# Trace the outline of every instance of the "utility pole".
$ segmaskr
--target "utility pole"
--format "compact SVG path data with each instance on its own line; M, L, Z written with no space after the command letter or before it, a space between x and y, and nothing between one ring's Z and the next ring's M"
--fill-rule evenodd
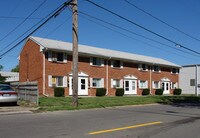
M72 101L72 106L77 107L78 107L78 13L77 0L72 0L71 4L72 6L72 11L73 17L72 17L73 19L72 28L73 50L73 88L72 86L73 90Z

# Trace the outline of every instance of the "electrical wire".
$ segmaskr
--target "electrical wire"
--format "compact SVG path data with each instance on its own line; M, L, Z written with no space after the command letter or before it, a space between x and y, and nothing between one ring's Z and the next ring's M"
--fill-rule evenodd
M162 20L148 12L139 7L134 4L132 4L134 3L127 0L124 0L125 2L139 10L148 15L160 22L173 29L176 30L176 31L181 33L191 38L200 42L200 39L197 38L181 30L177 28Z
M40 18L32 17L26 18L28 17L19 17L9 16L11 17L5 16L0 16L0 19L27 19L25 18L30 19L42 19Z
M132 39L136 41L140 41L138 42L143 43L148 46L155 47L163 51L163 49L155 45L152 45L148 43L141 40L137 39L125 34L115 30L104 25L98 22L92 20L86 17L83 17L82 14L82 12L78 12L81 13L81 15L80 16L92 22L101 26L110 30L126 37ZM194 60L198 60L196 59L184 56L180 54L170 51L164 50L166 52L177 55L184 58ZM175 47L170 47L173 48ZM192 53L187 53L190 54ZM193 55L196 56L198 55ZM178 50L177 48L176 50ZM162 43L161 44L162 46Z
M138 24L133 21L126 18L112 11L97 4L89 0L84 0L92 4L101 9L103 9L103 10L108 12L128 22L138 27L143 29L144 30L149 32L157 36L170 42L174 44L175 44L175 46L185 49L189 51L197 54L200 55L200 52L198 52L194 50L184 46L174 41L159 34L145 27L142 27L144 26Z
M79 13L94 19L109 25L113 26L117 28L125 31L130 33L141 37L154 42L160 44L171 48L182 52L185 53L186 53L190 55L192 54L194 56L198 56L199 58L199 55L196 55L192 53L179 49L170 45L165 44L158 41L150 38L143 35L141 35L132 31L129 29L129 30L120 26L116 25L111 23L98 18L90 15L81 11L79 11Z
M35 29L25 37L16 44L9 49L7 51L0 55L0 59L1 58L6 54L12 50L25 40L31 35L34 33L46 23L52 18L59 15L57 14L60 14L60 10L61 12L71 1L72 0L68 0L68 1L64 3L55 10L49 14L47 17L48 17L48 18ZM23 34L19 37L21 37L22 36L29 31L30 30L27 31ZM46 18L45 16L45 18L40 21L40 22ZM52 16L49 17L48 16L50 15Z
M13 29L9 32L2 38L1 37L0 41L2 41L6 38L16 30L25 22L26 22L28 18L32 16L40 7L42 7L47 0L45 0L32 12L21 22Z

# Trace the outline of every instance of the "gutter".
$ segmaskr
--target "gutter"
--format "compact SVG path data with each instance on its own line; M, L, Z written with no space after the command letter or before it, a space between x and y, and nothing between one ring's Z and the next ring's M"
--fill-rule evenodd
M46 71L45 57L45 53L47 50L47 48L44 48L42 49L43 53L43 95L46 97L50 96L45 93L46 89L46 86L45 88L46 85L45 86L46 81L46 73L45 69Z

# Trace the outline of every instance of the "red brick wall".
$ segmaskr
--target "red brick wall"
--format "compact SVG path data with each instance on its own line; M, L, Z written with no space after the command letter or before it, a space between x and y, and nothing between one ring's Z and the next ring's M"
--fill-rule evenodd
M20 81L22 82L27 80L28 77L29 81L33 81L37 80L39 85L39 92L41 96L43 88L42 86L43 76L42 68L43 58L42 53L39 52L39 46L30 40L25 44L25 45L20 56ZM114 96L115 94L115 89L111 88L111 79L124 79L124 76L129 75L133 75L139 79L137 80L148 80L149 89L151 84L150 82L150 71L139 71L138 69L138 65L137 63L127 62L123 62L123 68L113 68L110 66L111 62L109 59L108 64L109 64L108 69L108 95L110 96ZM50 96L53 96L53 88L48 86L48 75L57 76L67 76L68 83L69 85L69 78L68 74L71 73L72 69L72 57L69 53L67 56L67 63L49 62L46 58L45 61L45 65L46 63L45 70L45 79L46 83L45 84L45 89L46 87L45 93ZM88 81L90 81L90 78L104 78L104 86L105 88L107 83L106 80L106 72L107 64L106 66L107 61L105 58L104 62L104 66L103 67L93 66L90 65L90 57L84 56L79 56L79 64L78 62L79 71L89 75ZM160 73L152 72L151 75L152 80L151 81L161 81L161 79L165 77L169 79L173 82L178 82L178 75L176 74L171 74L171 68L163 67L161 67L161 71ZM89 96L95 96L96 90L95 88L90 88L90 82L88 82L88 92ZM69 87L65 88L65 95L68 96L69 94ZM138 88L138 84L137 87L137 94L141 95L142 91L142 90ZM156 93L155 92L152 88L152 93ZM27 57L28 54L28 59ZM172 89L171 92L172 94Z
M20 82L33 81L38 81L38 84L39 92L41 95L43 87L42 82L42 55L44 54L40 53L40 47L35 43L31 40L28 40L24 47L23 48L20 55L20 59L19 63L20 67L19 76L19 80Z

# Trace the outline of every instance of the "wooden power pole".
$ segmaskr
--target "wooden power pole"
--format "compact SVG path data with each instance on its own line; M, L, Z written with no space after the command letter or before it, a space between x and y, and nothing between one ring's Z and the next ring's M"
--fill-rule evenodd
M72 105L72 106L77 107L78 107L78 13L77 0L72 0L72 11L73 17L72 17L73 19L72 28L73 50L73 85L72 89L73 87Z

